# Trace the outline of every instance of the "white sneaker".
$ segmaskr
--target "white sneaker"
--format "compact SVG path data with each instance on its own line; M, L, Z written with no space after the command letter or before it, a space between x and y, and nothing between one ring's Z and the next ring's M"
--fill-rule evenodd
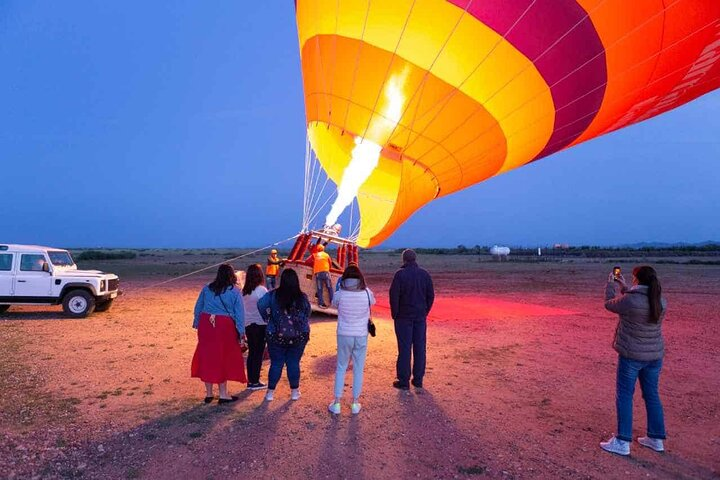
M274 398L274 390L270 390L268 389L265 396L265 400L268 401L272 401Z
M356 402L355 402L351 404L351 413L355 415L359 413L361 409L361 404Z
M626 456L630 454L630 442L619 439L614 436L606 442L601 442L600 446L603 450L620 455Z
M299 400L301 395L299 389L292 389L291 394L291 400L295 401Z
M638 437L637 439L638 443L657 452L664 452L664 443L662 439L658 439L647 437Z
M338 402L333 402L329 404L328 409L332 414L339 415L341 412L341 404Z

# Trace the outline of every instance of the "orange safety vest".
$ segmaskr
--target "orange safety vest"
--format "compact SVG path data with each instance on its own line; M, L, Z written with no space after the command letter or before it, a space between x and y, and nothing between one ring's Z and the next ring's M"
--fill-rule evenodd
M330 272L330 265L331 261L329 255L323 251L314 254L313 273L326 272Z
M266 275L272 276L276 276L279 272L281 260L276 256L268 256L266 271Z

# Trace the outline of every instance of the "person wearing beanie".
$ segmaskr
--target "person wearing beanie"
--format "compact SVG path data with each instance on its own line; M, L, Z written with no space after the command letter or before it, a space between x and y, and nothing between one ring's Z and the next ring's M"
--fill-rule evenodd
M432 307L434 300L434 291L431 277L428 272L418 266L416 253L411 249L405 249L402 254L403 265L394 275L389 294L391 310L398 347L398 355L396 365L396 380L393 384L394 387L403 390L409 390L410 383L417 388L422 388L426 362L426 341L427 317Z

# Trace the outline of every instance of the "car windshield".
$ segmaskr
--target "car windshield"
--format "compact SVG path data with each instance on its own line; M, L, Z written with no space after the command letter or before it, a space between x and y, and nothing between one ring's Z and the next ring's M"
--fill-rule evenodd
M73 266L74 262L69 252L63 251L49 251L48 253L51 263L55 266L63 267L66 266Z

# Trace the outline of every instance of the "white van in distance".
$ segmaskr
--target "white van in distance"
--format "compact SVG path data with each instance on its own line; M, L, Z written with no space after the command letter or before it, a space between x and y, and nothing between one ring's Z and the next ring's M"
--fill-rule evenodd
M65 313L72 317L80 318L85 317L96 311L107 311L119 293L119 279L117 275L93 270L79 270L69 252L65 250L39 246L0 244L0 314L4 313L13 305L62 305Z

